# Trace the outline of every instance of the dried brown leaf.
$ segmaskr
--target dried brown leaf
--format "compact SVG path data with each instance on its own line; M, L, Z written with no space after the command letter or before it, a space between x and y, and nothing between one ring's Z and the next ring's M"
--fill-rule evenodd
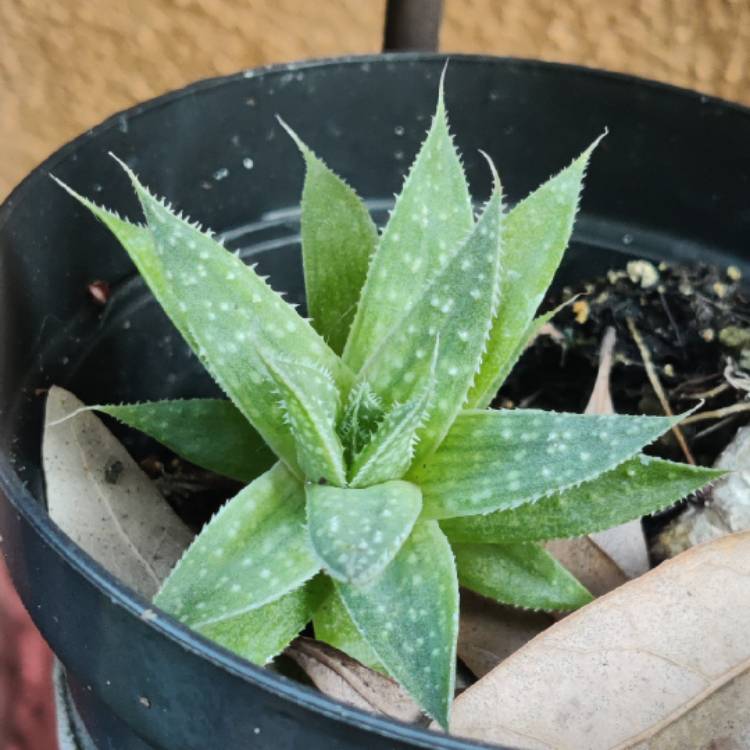
M320 642L300 637L284 652L301 667L319 690L332 698L368 711L386 715L407 723L416 723L424 718L418 706L404 690L394 681L380 673L370 669L338 650Z
M192 539L192 534L170 507L152 483L101 421L91 411L72 415L84 405L69 392L54 386L48 394L42 450L48 509L53 520L69 537L105 568L143 596L150 599Z
M647 545L640 521L636 519L616 527L592 534L590 537L605 554L609 556L622 571L630 578L634 578L648 571L650 567ZM616 343L616 331L610 326L606 331L600 347L598 372L592 392L584 413L604 415L615 413L611 392L610 382Z
M459 625L458 656L477 678L481 678L518 649L553 623L553 618L546 613L523 610L503 605L464 589L461 592L461 609Z
M589 536L570 539L552 540L544 544L547 550L555 557L596 597L604 595L626 582L628 578L622 570L602 548L594 541Z
M457 735L536 750L600 750L635 748L654 750L675 750L679 748L747 748L750 735L750 639L746 636L750 617L750 531L696 547L608 594L547 629L456 699L450 729Z

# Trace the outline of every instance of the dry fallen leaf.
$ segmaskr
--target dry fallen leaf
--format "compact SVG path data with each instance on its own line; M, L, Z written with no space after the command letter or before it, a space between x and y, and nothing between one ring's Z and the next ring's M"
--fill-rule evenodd
M338 650L320 642L300 637L285 651L305 672L319 690L332 698L368 711L383 714L408 723L420 722L424 717L418 706L396 682L380 673L370 669Z
M571 539L550 540L544 544L545 548L581 582L595 597L601 596L611 591L629 580L627 575L623 571L601 547L588 536Z
M461 606L458 643L458 656L477 678L481 678L506 658L554 622L553 618L547 613L523 610L503 605L464 589L461 592Z
M51 517L64 532L107 570L146 598L151 599L164 579L191 541L193 534L182 522L124 448L93 413L86 411L70 416L84 405L69 392L54 386L48 394L42 450L48 508Z
M650 567L647 547L640 520L635 519L612 528L591 534L590 538L598 547L607 556L630 578L634 578L648 571ZM601 344L599 358L599 366L594 386L584 414L615 414L611 393L610 383L616 340L615 328L609 327L606 331Z
M750 531L696 547L608 594L547 629L456 699L450 728L454 734L534 750L576 750L712 748L730 750L750 747Z
M750 529L750 425L740 429L716 461L715 467L734 470L712 486L706 504L702 506L690 506L661 533L654 548L655 553L660 557L671 557L694 545L732 533Z

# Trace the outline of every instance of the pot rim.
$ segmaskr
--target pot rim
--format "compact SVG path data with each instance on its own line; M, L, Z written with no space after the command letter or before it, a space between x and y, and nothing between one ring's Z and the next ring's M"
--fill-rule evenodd
M205 638L156 608L107 571L66 536L51 519L41 504L26 487L4 457L0 457L0 489L15 509L41 537L66 563L118 606L182 647L236 676L281 698L318 713L387 737L408 741L420 747L464 750L468 747L498 747L434 732L343 704L313 689L255 665ZM400 52L323 58L251 68L232 74L202 79L117 112L63 145L26 175L0 205L0 229L7 223L15 208L26 196L30 183L40 172L49 173L84 142L117 125L120 118L158 109L186 96L202 93L236 80L261 76L279 76L292 71L304 71L338 65L386 64L416 62L450 63L460 65L499 63L522 70L534 70L543 73L565 73L573 77L602 78L614 85L649 89L750 116L750 107L686 88L628 74L597 69L579 65L523 58L473 54ZM154 608L159 615L155 618L143 618L143 611Z

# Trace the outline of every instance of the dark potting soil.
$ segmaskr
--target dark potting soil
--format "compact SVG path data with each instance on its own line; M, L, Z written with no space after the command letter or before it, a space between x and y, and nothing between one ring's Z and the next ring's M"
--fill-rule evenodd
M738 269L695 264L691 266L633 261L624 269L610 270L607 275L549 295L542 309L551 309L564 302L570 302L527 350L496 397L495 407L529 407L579 412L586 406L597 373L600 344L607 328L613 327L617 333L610 384L615 411L625 414L664 414L663 408L648 377L641 352L628 322L630 318L650 355L657 376L674 413L682 413L702 402L698 413L714 416L687 424L681 428L696 463L711 466L741 425L750 421L750 411L744 410L750 384L750 298ZM677 461L686 461L686 455L671 432L647 449L648 453ZM647 535L654 535L680 508L674 508L654 519L645 519ZM689 502L701 502L700 494Z

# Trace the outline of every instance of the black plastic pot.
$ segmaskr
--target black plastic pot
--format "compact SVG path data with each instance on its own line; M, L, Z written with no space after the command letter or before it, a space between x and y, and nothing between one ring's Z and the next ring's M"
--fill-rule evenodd
M124 253L107 232L48 179L51 171L79 190L133 217L140 216L128 182L106 153L111 150L129 162L147 184L196 219L226 234L228 244L255 258L276 286L303 300L296 211L304 171L298 154L273 117L280 112L335 169L351 180L381 219L428 125L444 58L430 55L396 55L277 67L199 83L117 115L57 152L22 183L0 209L0 463L2 548L21 596L39 628L65 666L77 708L99 748L121 750L233 750L241 748L468 748L476 745L399 724L337 704L310 689L242 661L163 616L147 621L139 617L146 604L93 562L52 525L45 512L40 456L43 398L36 391L57 382L91 403L214 393L214 388L150 297ZM485 196L490 185L477 148L484 148L497 160L509 199L515 201L578 153L607 126L611 131L595 155L572 248L560 276L561 283L623 263L629 253L642 257L734 263L747 271L750 260L750 113L745 109L685 91L617 75L537 62L454 56L447 72L447 102L475 195ZM86 285L96 278L110 281L115 293L104 311L87 296ZM137 454L145 444L130 442Z

